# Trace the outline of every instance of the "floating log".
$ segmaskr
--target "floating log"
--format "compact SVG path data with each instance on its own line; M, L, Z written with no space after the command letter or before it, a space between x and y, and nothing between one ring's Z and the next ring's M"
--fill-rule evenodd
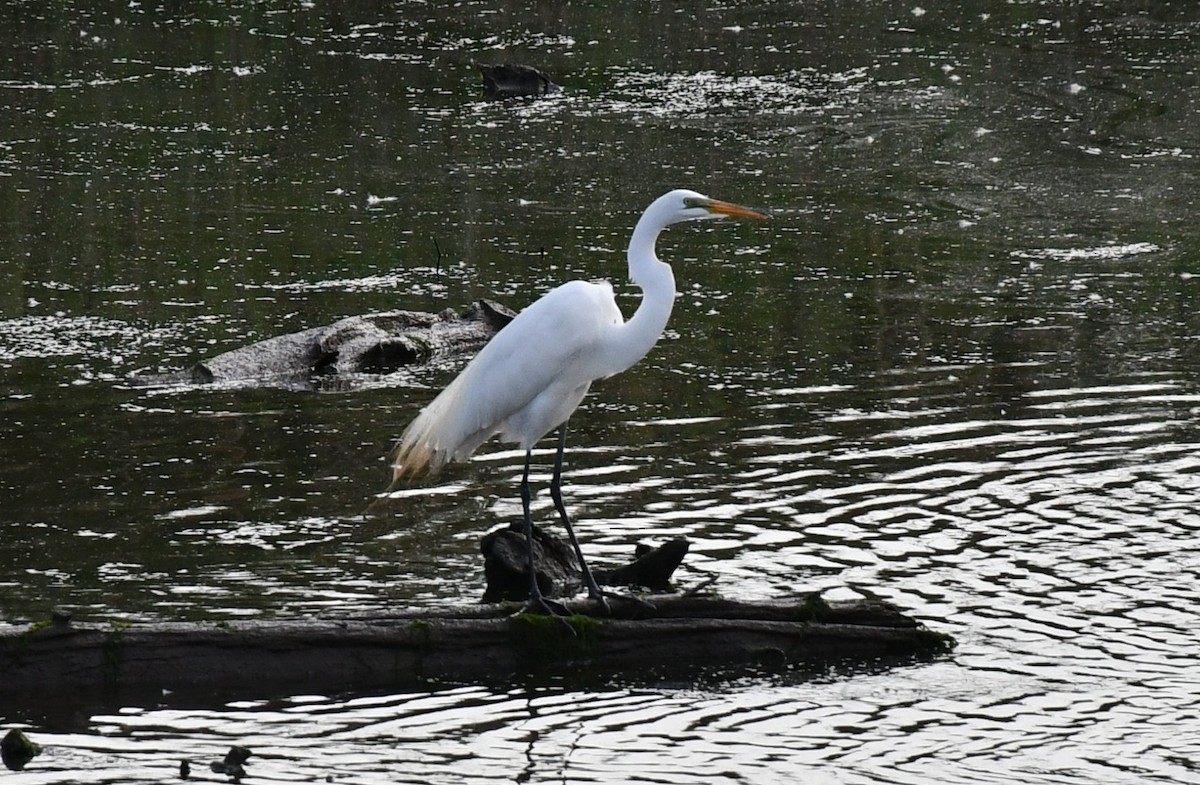
M129 377L128 381L136 386L195 385L222 382L251 382L290 388L313 388L327 383L330 378L349 373L387 373L452 354L476 351L516 315L511 310L489 300L479 300L459 314L450 308L440 313L394 311L347 317L332 324L272 338L214 356L182 371L160 374L139 373Z
M212 623L80 623L67 618L23 628L0 628L0 694L40 698L169 690L186 694L270 693L297 689L313 691L414 688L435 681L500 684L531 676L585 679L623 674L635 680L677 678L704 668L769 668L902 659L945 652L954 644L948 636L928 629L886 604L870 601L828 602L814 593L787 600L748 603L708 596L665 595L613 602L611 617L583 615L600 609L588 600L563 602L575 615L563 618L516 613L519 603L404 611L380 616L231 621Z

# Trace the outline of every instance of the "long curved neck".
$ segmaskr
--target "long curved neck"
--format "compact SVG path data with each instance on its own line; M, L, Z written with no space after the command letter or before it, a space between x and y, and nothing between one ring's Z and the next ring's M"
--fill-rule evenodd
M628 248L629 278L644 291L642 300L633 316L617 330L617 340L613 346L613 361L618 367L613 373L627 369L647 354L661 336L671 314L676 292L675 281L671 267L657 258L655 248L656 239L664 226L647 211L636 226Z

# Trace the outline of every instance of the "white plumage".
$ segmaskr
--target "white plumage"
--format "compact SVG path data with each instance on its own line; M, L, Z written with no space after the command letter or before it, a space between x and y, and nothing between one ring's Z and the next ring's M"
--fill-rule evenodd
M464 460L494 434L529 451L540 438L567 419L584 397L592 381L624 370L611 364L603 349L612 331L625 323L608 282L572 281L557 287L526 308L497 334L435 400L425 407L404 433L395 466L399 474L437 469L446 462Z
M671 224L689 220L730 216L765 218L760 213L687 190L673 190L654 201L641 216L633 232L627 253L630 279L643 290L643 299L627 323L616 303L611 283L572 281L555 288L523 310L491 339L469 364L410 424L402 436L393 464L394 479L427 470L433 472L447 462L464 460L494 434L526 451L526 469L522 484L527 530L531 526L528 508L529 451L542 437L568 420L595 380L614 375L632 366L654 346L668 322L676 292L672 269L655 255L655 242L660 232ZM585 564L558 491L565 429L559 447L551 490L555 504L576 550L591 596L601 595ZM544 608L533 571L532 543L530 539L531 602Z

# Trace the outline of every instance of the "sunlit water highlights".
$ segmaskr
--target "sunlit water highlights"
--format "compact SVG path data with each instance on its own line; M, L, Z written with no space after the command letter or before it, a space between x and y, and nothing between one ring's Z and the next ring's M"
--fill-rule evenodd
M1183 4L728 3L704 6L397 4L357 10L310 2L195 9L69 1L48 11L22 6L0 28L12 67L0 82L10 128L0 141L0 608L7 623L30 624L61 604L85 620L223 619L379 612L473 601L482 593L479 534L519 516L520 453L500 444L432 479L386 491L393 440L463 361L293 390L246 384L136 388L128 373L179 368L250 342L371 311L460 309L481 296L518 308L563 279L611 277L626 313L637 306L621 254L638 211L659 191L684 185L772 212L765 224L680 226L661 238L682 290L669 329L646 362L597 386L572 424L565 491L589 555L605 566L628 560L636 541L688 536L692 546L678 581L749 599L810 591L883 597L960 642L953 654L924 664L662 683L645 676L602 688L438 685L399 695L182 696L167 683L120 704L0 705L1 723L26 726L47 751L11 783L172 782L185 758L199 780L232 743L252 747L251 779L361 783L423 782L1200 783L1200 662L1194 635L1200 565L1200 333L1196 227L1196 11ZM543 66L565 90L545 101L482 102L473 62L509 59ZM549 442L535 451L535 516L551 522Z
M1198 746L1184 734L1164 746L1163 732L1182 731L1195 717L1184 708L1149 711L1150 689L1108 683L1103 672L1069 685L1033 674L970 672L962 666L943 663L879 674L849 673L800 684L733 683L716 690L678 687L591 692L527 689L495 692L476 688L343 700L308 695L277 702L236 702L219 709L138 709L94 716L90 734L62 734L39 762L38 782L150 782L171 779L185 758L201 773L235 743L257 751L247 768L253 777L279 781L391 782L638 781L681 783L719 780L781 782L797 776L822 782L979 782L982 768L990 781L1053 782L1082 779L1096 782L1187 781ZM1157 691L1184 685L1145 668ZM1118 741L1096 733L1098 718L1116 716L1103 724L1119 731ZM983 690L992 697L981 704L976 696Z

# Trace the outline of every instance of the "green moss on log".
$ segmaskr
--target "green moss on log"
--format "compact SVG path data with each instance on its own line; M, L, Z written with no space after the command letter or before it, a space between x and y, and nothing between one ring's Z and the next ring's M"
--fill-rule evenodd
M581 614L562 617L538 614L521 613L511 618L510 626L514 642L523 652L531 663L554 663L591 658L598 648L598 632L601 622L593 617Z

